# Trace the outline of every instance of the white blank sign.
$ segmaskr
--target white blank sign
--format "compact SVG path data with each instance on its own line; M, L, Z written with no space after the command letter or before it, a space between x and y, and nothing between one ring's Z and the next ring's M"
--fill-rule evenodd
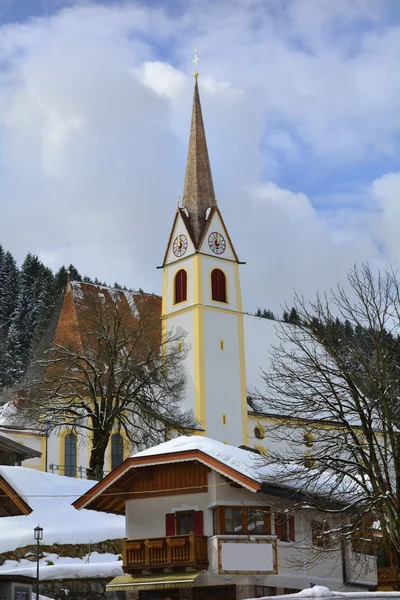
M273 545L266 543L228 543L221 543L222 561L222 570L227 571L274 571L273 549Z

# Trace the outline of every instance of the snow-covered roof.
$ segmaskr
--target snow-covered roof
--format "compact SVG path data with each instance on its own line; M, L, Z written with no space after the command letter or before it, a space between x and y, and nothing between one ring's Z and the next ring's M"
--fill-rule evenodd
M81 480L40 472L33 469L18 467L0 466L0 474L31 507L33 511L29 516L23 516L5 517L1 519L0 552L4 552L33 543L33 529L39 524L43 529L43 543L47 545L58 543L83 543L96 542L125 537L125 519L121 516L97 513L92 511L83 510L79 513L70 505L73 501L87 492L93 485L93 481Z
M376 600L380 598L383 600L387 598L395 598L400 599L400 592L384 592L380 591L372 592L364 591L366 592L346 592L330 591L326 586L313 586L315 587L303 589L299 592L292 594L281 595L270 597L263 597L266 598L270 598L276 600L300 600L322 598L329 598L338 600L343 599L352 600L350 599L359 600L367 599Z
M273 476L275 470L273 466L265 464L265 460L256 453L226 444L220 442L203 436L180 436L158 445L136 453L131 457L136 459L142 457L176 453L192 450L197 450L207 455L212 458L257 482L262 482L267 476Z
M322 496L334 501L347 502L356 496L358 492L357 486L352 479L348 478L338 481L334 487L332 481L333 474L326 472L321 474L310 482L309 471L306 467L294 466L286 466L283 470L281 465L268 463L268 459L252 451L236 447L202 436L181 436L132 455L132 459L170 454L195 450L207 455L221 464L237 472L239 483L242 475L260 484L260 489L262 484L289 490L306 492L315 496Z

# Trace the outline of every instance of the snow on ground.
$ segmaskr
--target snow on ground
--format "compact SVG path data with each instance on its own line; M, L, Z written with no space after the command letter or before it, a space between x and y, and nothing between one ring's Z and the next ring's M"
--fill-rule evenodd
M30 544L34 545L33 529L39 524L43 529L43 544L95 543L109 539L123 538L125 534L125 517L86 510L77 511L70 504L93 486L93 481L81 480L40 472L30 468L1 466L0 473L23 499L32 507L33 511L29 516L6 517L0 519L0 553L13 550Z
M39 574L40 581L51 580L81 579L88 578L101 579L114 577L124 575L122 568L122 561L118 561L114 555L112 561L87 563L80 559L64 558L65 562L61 563L61 557L55 561L57 564L51 565L47 565L40 561ZM7 561L0 569L1 576L5 574L22 575L36 577L36 563L26 561L30 566L23 566L17 563L11 569L9 563L14 561Z

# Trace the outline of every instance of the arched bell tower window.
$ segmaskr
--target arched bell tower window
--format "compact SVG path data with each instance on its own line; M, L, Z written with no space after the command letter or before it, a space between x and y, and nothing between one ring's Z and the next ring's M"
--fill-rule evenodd
M211 273L211 294L212 300L220 302L227 302L226 283L226 279L225 275L223 271L219 269L214 269Z
M70 433L65 436L64 444L65 442L65 475L69 477L76 477L77 457L77 443L76 436L74 433Z
M114 433L111 437L111 469L113 470L123 462L123 439L120 433Z
M187 300L187 273L185 269L181 269L175 274L174 285L174 304L179 304L177 303L183 302Z

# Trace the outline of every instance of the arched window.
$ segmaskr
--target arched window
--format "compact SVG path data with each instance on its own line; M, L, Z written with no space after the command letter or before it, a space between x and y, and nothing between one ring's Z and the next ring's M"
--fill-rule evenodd
M111 469L113 470L123 462L123 440L122 436L118 433L114 433L111 437Z
M76 477L77 455L77 443L76 436L74 433L70 433L65 436L64 445L65 443L65 475L69 477Z
M184 269L180 269L175 275L174 286L174 304L186 301L187 299L187 273Z
M211 295L213 300L221 302L227 302L226 285L226 281L225 274L219 269L214 269L211 273L211 290L212 294Z

